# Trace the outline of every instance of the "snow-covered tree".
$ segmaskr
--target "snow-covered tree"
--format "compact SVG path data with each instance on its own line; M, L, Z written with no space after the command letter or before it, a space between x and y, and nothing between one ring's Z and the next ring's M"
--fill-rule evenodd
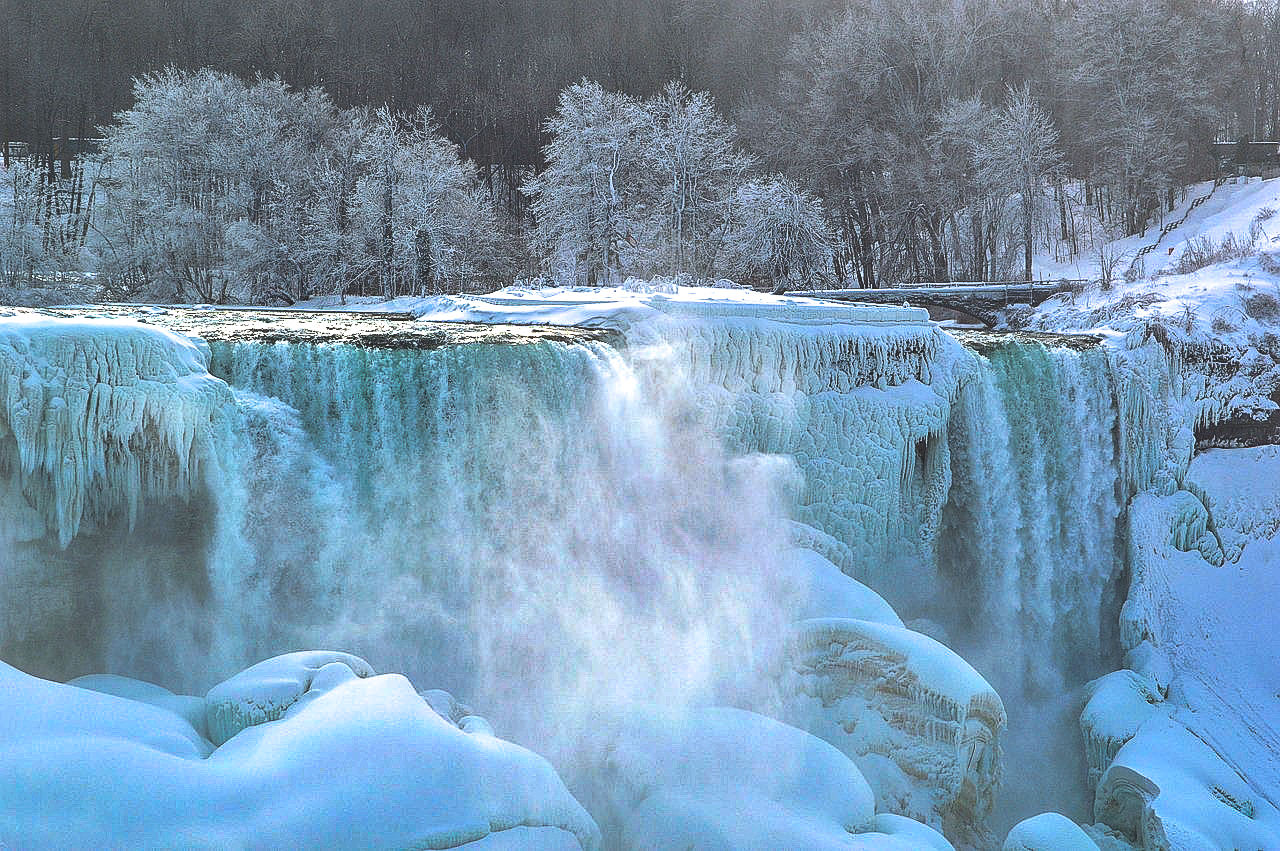
M830 234L821 202L786 177L774 176L768 178L748 181L739 187L734 195L727 242L731 269L746 280L766 280L778 294L794 288L812 288L824 269L829 268L832 253Z
M288 263L290 243L281 237L292 230L297 211L303 204L301 171L316 147L323 144L333 107L321 92L294 93L278 80L258 80L247 86L235 77L208 70L189 72L169 69L136 80L134 107L117 114L115 123L104 130L102 182L108 196L100 226L103 270L108 277L136 277L150 283L153 295L217 302L261 296L281 263Z
M355 242L356 268L372 273L381 295L426 294L459 289L466 278L474 273L481 257L492 247L496 231L493 209L478 191L474 167L460 157L458 148L441 135L430 109L420 109L411 119L383 107L365 118L366 127L354 160L363 170L354 187L352 217L360 236Z
M643 105L648 121L644 141L648 189L655 195L655 206L661 217L656 231L668 255L669 271L678 278L690 272L702 278L709 276L734 190L752 164L752 159L735 148L736 130L717 113L712 97L704 92L692 92L679 82L671 82Z
M1049 180L1061 172L1063 161L1058 145L1058 136L1049 117L1033 99L1027 86L1009 90L1004 106L987 125L986 134L975 150L975 162L980 180L989 187L1001 187L1006 195L1017 197L1024 262L1024 280L1033 280L1032 260L1034 236L1044 208L1041 202Z
M599 84L585 79L562 90L557 111L544 125L552 141L543 149L548 167L524 186L531 198L537 238L551 256L555 273L581 283L593 284L621 279L624 254L638 246L637 232L645 213L641 190L644 174L644 148L642 140L646 122L645 112L636 100L624 94L605 91Z

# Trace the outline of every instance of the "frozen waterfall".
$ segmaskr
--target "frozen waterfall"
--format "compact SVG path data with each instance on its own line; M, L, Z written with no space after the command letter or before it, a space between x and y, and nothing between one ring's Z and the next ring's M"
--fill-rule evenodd
M875 791L878 811L923 821L961 844L986 845L1015 820L1050 807L1084 819L1087 802L1085 748L1075 724L1084 683L1118 666L1118 614L1124 591L1121 510L1131 484L1132 400L1104 353L1007 339L976 354L930 323L844 326L726 316L676 316L638 328L620 345L536 341L385 348L314 342L213 341L208 347L155 329L53 335L37 350L38 335L13 333L0 357L0 487L1 523L0 659L58 680L106 670L198 694L254 661L299 648L337 647L480 707L496 731L548 757L577 793L605 771L637 771L631 797L608 804L620 821L671 811L671 800L644 800L645 770L608 763L614 729L594 726L643 704L662 717L700 718L708 705L749 708L808 731L847 757ZM664 780L692 819L715 819L674 774ZM652 835L653 823L627 822L630 835Z

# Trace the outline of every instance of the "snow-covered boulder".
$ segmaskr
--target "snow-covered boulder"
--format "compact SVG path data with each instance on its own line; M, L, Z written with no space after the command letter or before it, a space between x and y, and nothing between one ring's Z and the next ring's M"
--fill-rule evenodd
M1001 776L1000 734L1007 721L999 695L966 661L934 639L898 625L846 618L819 618L798 623L790 643L782 718L832 743L853 759L876 791L880 807L963 835L981 824L992 807Z
M1078 825L1059 813L1048 812L1023 820L1011 829L1003 845L1003 851L1098 851L1098 846Z
M271 658L258 663L211 688L205 699L209 738L216 745L221 745L245 728L278 719L305 695L311 699L351 678L373 676L374 669L364 660L349 654L331 651L302 651Z
M621 847L634 849L695 847L701 849L851 848L890 849L927 837L930 844L911 846L950 848L941 837L923 826L876 819L873 793L854 764L834 747L802 731L754 713L723 707L682 710L645 706L616 711L583 737L581 756L583 794L608 835L617 836Z
M150 703L38 679L0 663L0 777L0 843L21 847L286 847L591 849L599 846L599 830L542 757L485 733L466 733L443 719L398 674L358 678L345 663L333 662L314 673L312 688L275 720L244 729L215 750L179 715ZM163 695L126 683L99 680L94 684L153 698ZM323 684L337 665L349 673Z
M1145 851L1203 851L1280 848L1280 813L1267 797L1252 787L1206 743L1174 719L1159 717L1151 719L1120 750L1099 783L1094 808L1094 820L1116 830Z
M1154 682L1130 670L1118 670L1091 682L1086 687L1087 702L1080 716L1080 725L1085 742L1089 773L1089 786L1094 789L1099 779L1124 744L1132 738L1146 721L1159 711L1158 706L1162 698Z
M901 626L902 621L887 602L878 594L861 583L843 574L838 567L823 555L808 549L792 548L781 555L773 581L778 585L779 603L799 621L825 617L850 618Z

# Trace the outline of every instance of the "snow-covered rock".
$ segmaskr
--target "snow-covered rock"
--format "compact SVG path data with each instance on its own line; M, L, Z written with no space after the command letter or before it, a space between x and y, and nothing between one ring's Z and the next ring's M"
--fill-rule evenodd
M811 550L795 548L784 552L779 561L779 569L774 578L779 587L780 599L798 621L826 617L859 619L900 626L902 621L887 602L871 589L844 574L828 559Z
M962 833L979 825L991 810L1001 777L1000 735L1007 721L1001 698L969 664L937 641L896 624L844 618L818 618L797 624L787 659L791 669L784 679L785 703L782 718L831 742L856 761L876 790L881 808Z
M1085 741L1089 772L1089 787L1095 788L1099 779L1124 744L1135 735L1140 727L1157 712L1162 698L1154 682L1130 670L1118 670L1092 682L1086 688L1087 703L1080 716L1080 725Z
M1095 820L1116 829L1145 851L1200 851L1280 848L1280 811L1260 792L1253 788L1204 741L1175 720L1158 717L1148 723L1121 749L1099 783L1094 814Z
M951 848L947 841L921 824L876 816L873 792L852 762L832 746L800 730L750 712L728 708L677 709L635 706L610 716L583 738L584 795L607 832L616 831L623 848L773 849L777 848L840 849Z
M352 678L374 676L374 670L366 661L349 654L330 651L302 651L271 658L249 668L210 689L205 698L207 725L212 743L219 746L246 728L278 719L305 696L312 699Z
M1076 824L1061 814L1049 812L1020 821L1009 833L1003 845L1003 851L1098 851L1098 845Z
M118 847L366 847L591 849L599 845L598 828L541 757L486 733L466 733L439 717L400 675L358 677L341 661L317 669L312 689L276 719L243 730L215 750L179 715L146 702L38 679L0 663L0 777L0 842L20 847L100 847L105 840ZM164 695L145 684L98 679L91 684L153 699ZM286 679L301 666L296 660L277 664ZM349 674L320 683L336 665Z

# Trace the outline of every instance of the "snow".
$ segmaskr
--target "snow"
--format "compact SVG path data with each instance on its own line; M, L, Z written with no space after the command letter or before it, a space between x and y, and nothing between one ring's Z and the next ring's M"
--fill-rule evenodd
M422 320L498 324L539 324L622 329L666 315L754 318L798 324L828 324L839 322L868 325L929 325L928 311L917 308L838 304L800 296L776 296L747 289L687 286L661 291L637 281L629 286L560 288L515 285L484 295L406 297L394 299L322 297L299 303L297 307L358 311L411 312Z
M0 737L0 841L27 846L96 846L106 837L120 847L171 847L175 844L226 847L276 847L325 846L467 848L596 848L600 832L542 758L484 733L468 734L441 719L400 675L351 677L308 694L276 720L245 729L215 749L178 715L139 700L36 679L0 662L0 714L8 720ZM116 691L154 697L158 687L96 679ZM284 661L262 670L297 669L296 662Z
M373 676L373 668L364 660L349 654L325 651L309 651L288 654L260 662L212 688L206 696L207 728L214 745L221 745L244 729L280 718L306 694L313 698L352 678Z
M1114 742L1124 741L1098 785L1096 818L1135 837L1140 833L1178 848L1270 847L1280 845L1280 815L1272 796L1280 786L1279 673L1270 643L1257 639L1280 630L1274 602L1280 592L1280 547L1271 518L1273 493L1280 463L1275 446L1252 449L1208 450L1192 460L1185 482L1209 504L1226 506L1219 535L1231 542L1232 560L1207 562L1203 540L1214 540L1201 499L1185 489L1166 495L1140 494L1130 508L1132 583L1122 620L1123 637L1136 663L1148 662L1153 673L1169 678L1167 697L1143 718L1124 707L1134 698L1121 692L1110 695L1102 706ZM1155 686L1125 675L1138 686L1140 698L1149 702ZM1187 534L1188 505L1193 507L1194 530Z
M989 812L1000 775L1000 738L1006 719L1001 698L971 666L936 640L898 625L846 618L820 618L801 622L795 628L781 685L785 696L780 717L829 741L855 761L876 789L880 808L962 833L981 824Z
M828 617L844 617L902 626L902 621L886 601L872 590L841 572L835 564L816 552L806 549L793 549L783 554L775 579L778 583L780 593L787 602L786 607L800 620Z
M1219 242L1230 233L1238 237L1248 237L1252 225L1262 211L1269 208L1280 210L1280 179L1239 181L1230 180L1216 189L1209 200L1186 215L1191 202L1213 191L1212 180L1188 186L1184 199L1162 221L1172 223L1187 215L1186 222L1163 237L1157 249L1144 257L1147 275L1153 275L1166 266L1172 266L1195 237L1206 237ZM1057 262L1045 254L1034 257L1034 267L1037 278L1055 280L1061 278L1092 280L1098 278L1098 259L1096 254L1083 254L1067 262ZM1159 236L1161 223L1152 223L1143 233L1109 242L1107 248L1125 258L1118 271L1121 275L1135 254ZM1280 248L1280 220L1274 220L1268 227L1264 221L1262 248L1272 245Z

